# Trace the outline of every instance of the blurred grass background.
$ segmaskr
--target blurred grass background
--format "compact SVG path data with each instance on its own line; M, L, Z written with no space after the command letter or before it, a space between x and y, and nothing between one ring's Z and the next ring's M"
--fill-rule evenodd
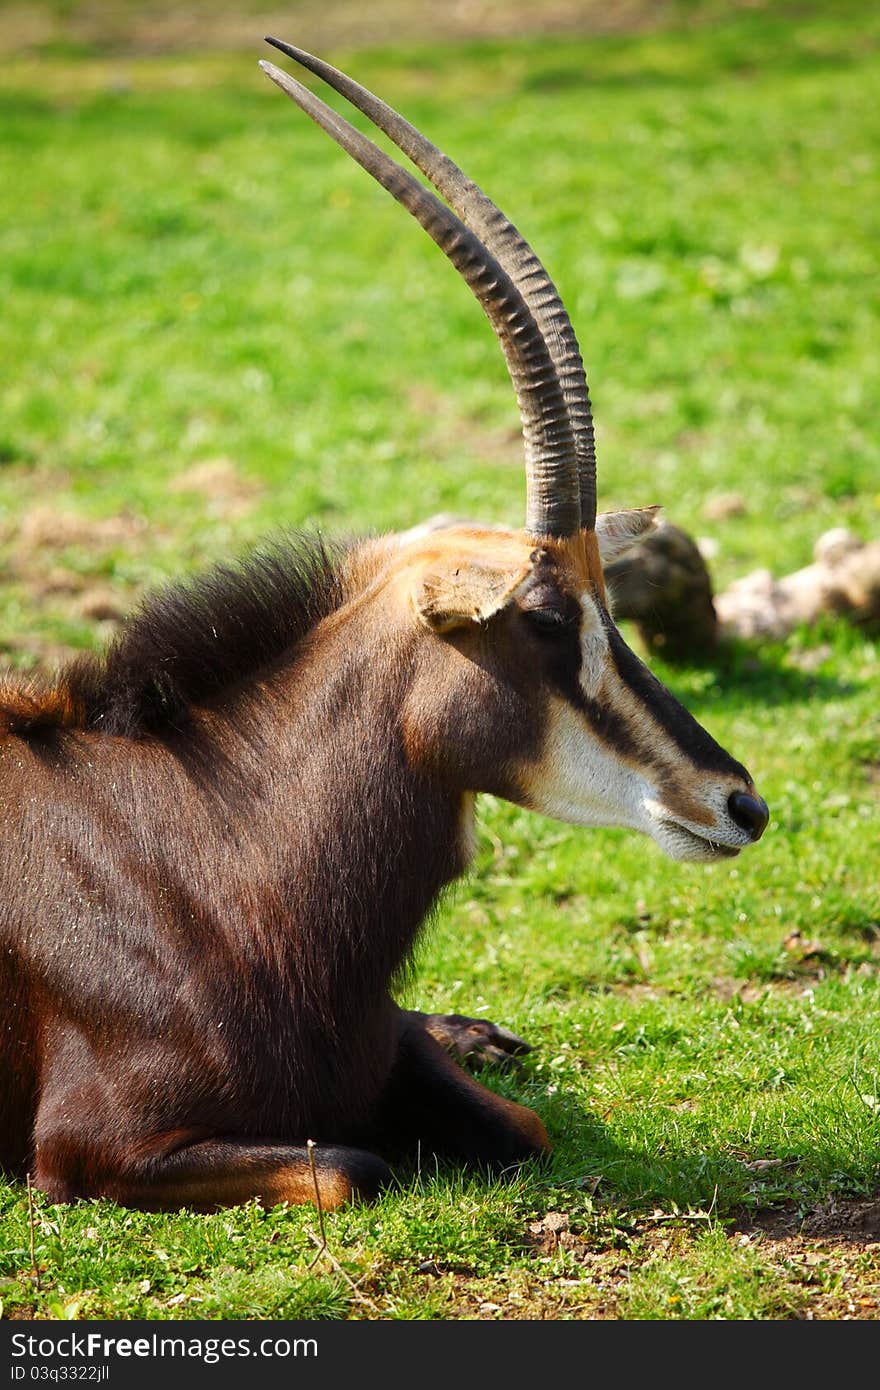
M521 227L556 279L580 336L596 411L601 506L663 504L672 520L717 544L717 585L763 564L782 574L808 562L817 535L834 524L876 536L880 487L877 245L880 10L868 3L642 3L303 4L267 12L257 5L3 5L0 18L0 654L26 668L103 639L146 585L240 550L278 524L342 531L406 527L441 509L519 525L525 492L513 394L493 335L465 288L416 226L258 73L264 31L319 49L397 105L466 168ZM831 622L782 646L737 647L712 668L659 671L720 740L751 767L774 815L765 841L733 867L674 866L646 843L616 832L577 832L486 800L476 874L449 900L424 945L410 996L422 1007L489 1013L541 1044L522 1079L496 1081L547 1116L558 1153L552 1172L507 1189L423 1177L412 1191L334 1223L351 1268L387 1316L757 1316L859 1316L844 1276L875 1288L878 1262L851 1244L817 1274L725 1237L734 1212L877 1196L880 1135L877 650L866 636ZM23 1278L27 1238L20 1190L1 1192L0 1293L9 1308L100 1316L347 1316L365 1311L338 1276L289 1277L309 1215L241 1212L214 1218L131 1217L106 1204L41 1214L47 1286L39 1299ZM567 1212L580 1244L539 1256L522 1246L527 1221L555 1205ZM658 1202L678 1233L671 1249L651 1242L644 1215ZM672 1221L691 1208L704 1224Z
M124 586L248 539L275 522L397 529L443 508L516 524L524 506L517 422L504 364L478 308L422 233L259 74L263 17L222 8L29 6L35 32L12 44L16 9L4 11L0 188L1 507L13 522L31 494L94 517L142 517L147 576L110 546L101 568ZM850 2L833 7L636 6L619 11L645 32L544 34L540 20L574 23L578 7L461 6L388 8L383 43L357 55L358 76L389 94L486 185L536 246L557 280L580 334L596 406L602 505L663 502L673 520L718 542L720 583L756 563L792 569L808 561L817 534L840 521L869 533L878 503L876 283L876 13ZM337 22L331 57L350 60L349 7L301 5L269 19L304 43ZM240 493L234 528L180 498L188 476L217 483L218 463L229 490ZM13 628L71 621L68 604L31 607L13 581ZM434 39L453 13L497 33L502 14L512 38ZM734 488L746 499L741 516L714 521L703 512L714 493Z

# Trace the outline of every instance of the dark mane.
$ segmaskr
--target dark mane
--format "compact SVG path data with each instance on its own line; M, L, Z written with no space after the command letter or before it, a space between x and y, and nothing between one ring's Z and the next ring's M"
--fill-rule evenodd
M122 736L179 731L187 725L192 707L216 699L221 693L276 661L343 600L339 568L345 548L330 549L320 537L295 535L261 548L236 565L219 565L209 572L149 595L104 653L76 658L61 674L58 686L65 699L64 708L77 710L77 722L88 728Z

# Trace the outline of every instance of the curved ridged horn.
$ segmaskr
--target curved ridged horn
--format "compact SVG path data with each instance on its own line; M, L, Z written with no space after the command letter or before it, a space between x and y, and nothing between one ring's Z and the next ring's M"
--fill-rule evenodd
M492 324L503 350L519 406L525 446L527 489L526 529L532 536L572 536L580 527L580 503L574 436L562 387L551 354L525 298L506 271L478 238L445 204L306 87L270 63L260 61L261 69L415 218L464 278Z
M325 81L371 120L420 169L467 227L475 233L510 276L523 295L548 346L562 387L575 439L582 528L594 529L596 512L596 458L589 392L578 342L568 314L556 288L537 255L506 216L458 166L389 105L341 71L312 54L272 37L266 41Z

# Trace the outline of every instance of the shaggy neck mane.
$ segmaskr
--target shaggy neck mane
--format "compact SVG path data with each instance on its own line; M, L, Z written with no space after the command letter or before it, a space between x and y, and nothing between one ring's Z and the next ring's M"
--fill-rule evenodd
M6 689L0 693L0 730L25 735L53 728L76 727L130 737L178 733L187 728L193 708L215 702L287 654L319 621L341 605L344 595L340 572L347 551L341 547L330 550L320 538L296 536L257 551L237 566L220 565L200 577L168 587L147 598L103 655L78 657L62 671L53 689Z

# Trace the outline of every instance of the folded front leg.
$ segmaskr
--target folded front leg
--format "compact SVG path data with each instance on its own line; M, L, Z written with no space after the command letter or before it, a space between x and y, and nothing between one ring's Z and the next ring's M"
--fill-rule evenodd
M82 1163L75 1163L68 1143L64 1147L67 1171L59 1163L60 1156L48 1135L40 1145L35 1185L56 1200L65 1201L78 1197L107 1197L125 1206L148 1210L175 1210L183 1206L199 1211L210 1211L256 1199L263 1205L319 1203L327 1211L354 1200L372 1201L391 1180L391 1172L381 1158L367 1151L341 1146L315 1145L312 1151L313 1169L307 1146L255 1142L222 1138L193 1143L170 1153L150 1152L149 1143L137 1144L137 1161L124 1161L89 1180Z
M550 1153L550 1144L542 1122L533 1111L494 1093L467 1075L425 1026L423 1015L402 1014L400 1042L394 1068L378 1106L376 1131L380 1148L403 1147L410 1152L420 1143L423 1151L497 1169Z

